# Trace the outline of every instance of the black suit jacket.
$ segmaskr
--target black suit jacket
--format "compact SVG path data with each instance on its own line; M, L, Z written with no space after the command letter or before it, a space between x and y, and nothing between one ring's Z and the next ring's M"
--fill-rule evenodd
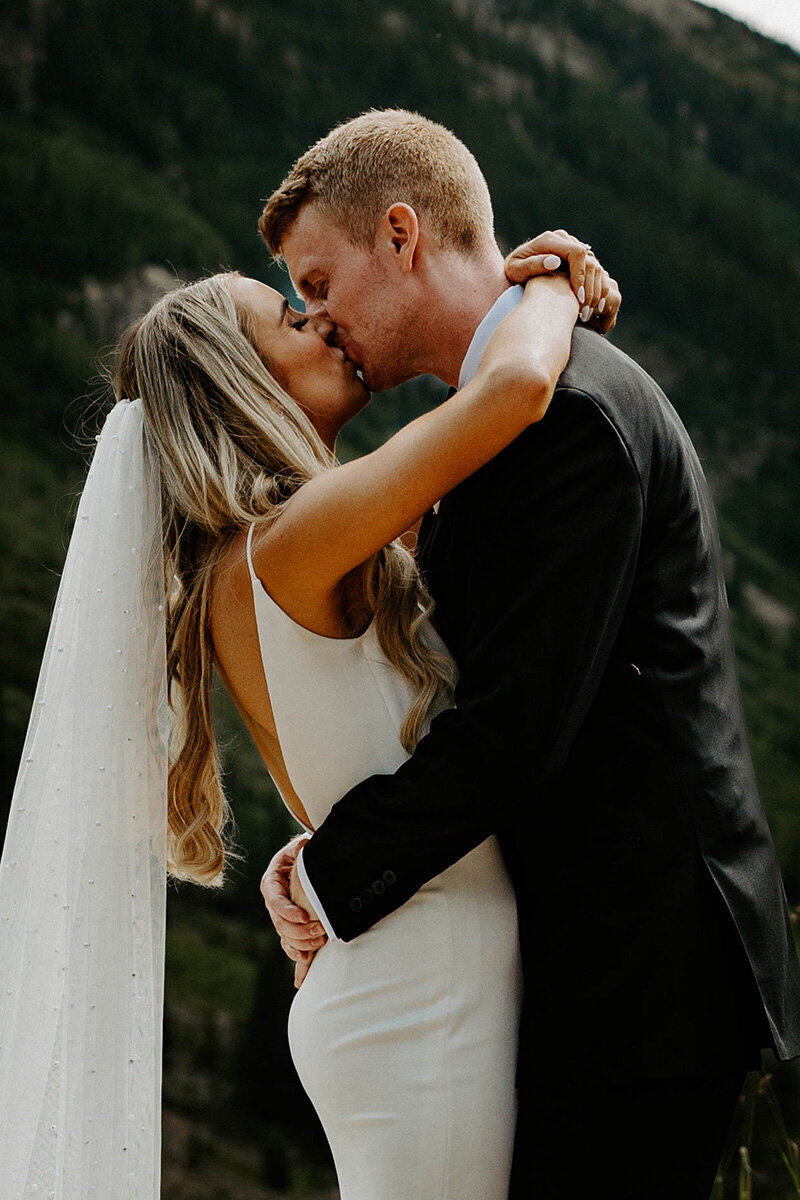
M436 621L460 668L455 708L437 716L411 758L393 775L372 776L339 801L304 851L305 869L338 935L349 941L402 903L420 887L494 832L498 834L517 895L526 997L521 1033L520 1078L549 1068L564 1076L635 1078L684 1074L736 1063L757 1067L759 1047L770 1045L782 1060L800 1054L800 974L775 852L758 795L744 730L713 507L697 455L679 418L658 386L634 361L590 331L577 329L571 358L545 418L443 499L422 530L420 560L436 605Z

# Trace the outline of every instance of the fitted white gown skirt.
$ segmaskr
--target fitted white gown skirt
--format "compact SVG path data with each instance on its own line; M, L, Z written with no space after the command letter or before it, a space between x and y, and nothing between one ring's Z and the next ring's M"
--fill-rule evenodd
M413 898L349 944L331 939L318 953L292 1004L289 1019L290 1050L299 1076L320 1118L334 1157L342 1200L507 1200L516 1114L514 1089L521 983L515 896L494 836L423 887ZM316 828L345 791L374 773L391 773L408 757L397 736L411 701L409 686L383 656L372 625L360 638L332 639L312 633L290 619L269 596L253 572L249 537L248 552L261 651L280 744L289 778ZM445 649L431 625L427 635Z

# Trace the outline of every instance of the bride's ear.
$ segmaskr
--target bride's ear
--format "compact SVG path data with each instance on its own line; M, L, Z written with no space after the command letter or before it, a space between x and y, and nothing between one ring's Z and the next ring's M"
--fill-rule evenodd
M382 219L378 234L389 256L399 267L402 273L408 273L414 268L420 237L419 218L414 208L407 204L398 202L391 205Z

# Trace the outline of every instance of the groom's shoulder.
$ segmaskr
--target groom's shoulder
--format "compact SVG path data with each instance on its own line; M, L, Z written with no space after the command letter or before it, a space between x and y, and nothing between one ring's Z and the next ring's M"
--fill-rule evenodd
M655 448L684 442L688 437L678 415L659 385L637 362L608 339L590 330L579 327L574 332L570 359L559 381L556 394L560 403L569 403L571 395L588 398L601 410L609 423L615 428L632 459L641 465L643 459L649 459Z
M569 389L585 393L597 402L614 422L632 407L637 410L659 409L663 403L669 403L655 380L631 357L607 338L579 326L574 331L570 358L558 384L559 389Z

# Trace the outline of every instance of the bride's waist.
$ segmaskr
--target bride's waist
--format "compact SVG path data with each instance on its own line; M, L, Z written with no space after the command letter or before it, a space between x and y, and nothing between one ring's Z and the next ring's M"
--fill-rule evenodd
M433 879L425 887L440 882L454 883L479 878L483 876L492 877L502 876L507 877L507 871L498 839L495 835L491 835Z
M496 987L507 989L518 968L518 928L515 895L495 838L491 837L426 884L397 909L383 917L352 941L328 941L318 953L292 1007L329 1002L332 997L386 1006L387 987L398 1003L418 986L445 988L458 982L459 992Z
M513 889L496 836L491 836L439 874L421 886L417 892L397 912L407 910L410 914L415 906L434 902L440 898L446 899L450 905L454 904L468 906L472 903L479 905L487 912L494 907L504 909L515 902Z

